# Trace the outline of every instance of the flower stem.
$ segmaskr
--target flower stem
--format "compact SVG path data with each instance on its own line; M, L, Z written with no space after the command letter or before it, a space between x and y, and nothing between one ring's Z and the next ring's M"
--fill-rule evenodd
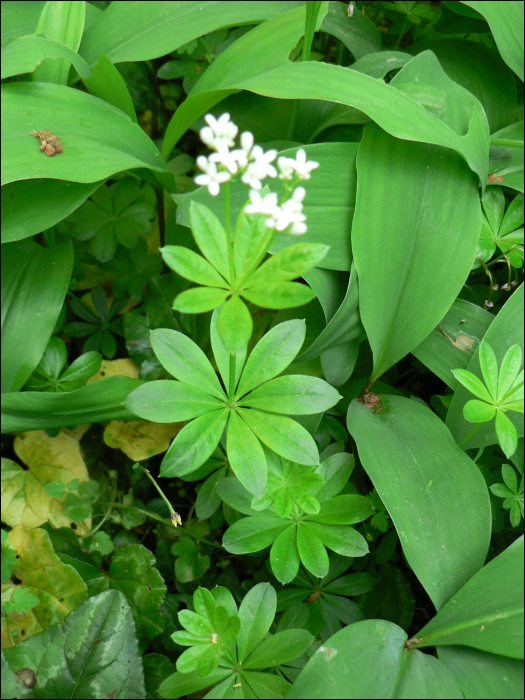
M228 397L230 401L233 400L235 389L236 381L235 383L236 367L236 355L230 353L229 364L229 380Z
M180 515L175 511L161 489L158 485L155 480L151 475L148 469L142 467L139 463L135 463L134 468L139 469L148 477L156 489L168 508L170 515L170 520L172 524L176 527L182 524Z
M233 284L235 278L235 274L232 239L231 219L230 206L230 184L228 181L224 186L224 204L225 224L227 239L230 277L230 284Z
M458 444L459 447L463 447L474 435L480 428L482 424L483 423L478 423Z

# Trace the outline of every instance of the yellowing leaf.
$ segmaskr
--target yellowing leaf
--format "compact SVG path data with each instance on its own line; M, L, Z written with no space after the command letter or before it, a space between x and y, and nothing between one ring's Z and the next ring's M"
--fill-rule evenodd
M66 428L63 428L62 431L64 434L69 436L75 439L80 442L85 433L88 431L92 424L83 424L85 425L80 425L70 429Z
M131 459L139 462L161 453L166 452L172 440L183 427L183 423L160 424L148 421L124 421L116 420L110 422L104 430L104 441L110 447L120 449Z
M127 358L126 359L110 360L103 360L100 370L86 382L88 384L113 376L122 376L134 379L138 379L139 375L139 367L131 359Z
M61 481L66 484L77 478L80 482L89 481L88 472L81 454L80 445L77 440L63 433L54 438L50 438L45 431L32 431L15 438L14 449L20 460L29 467L27 471L10 459L2 459L2 521L12 527L21 524L35 529L48 520L56 527L70 527L71 521L64 513L65 496L59 498L48 495L44 489L47 484L54 481ZM77 529L78 534L86 534L91 526L91 518L87 518Z
M9 532L7 543L17 554L17 562L14 572L22 587L41 600L37 606L19 615L15 612L9 613L7 617L10 632L15 642L20 642L39 633L52 624L62 623L68 614L79 606L87 598L88 592L87 585L73 567L63 563L55 553L48 534L43 530L18 525ZM2 587L2 600L11 601L20 584L4 583ZM4 615L2 616L1 639L2 649L12 646L6 627Z

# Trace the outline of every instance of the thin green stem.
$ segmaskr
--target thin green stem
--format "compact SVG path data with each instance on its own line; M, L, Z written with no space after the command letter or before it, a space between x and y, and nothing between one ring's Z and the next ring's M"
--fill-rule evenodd
M136 507L113 502L109 504L112 508L131 509L167 526L172 525L172 521L162 517L155 513ZM198 538L183 526L178 528L177 532L186 535L196 541L221 550L224 551L222 546L205 538Z
M228 181L224 186L224 203L225 225L227 240L229 264L230 280L230 284L233 284L235 279L235 273L233 249L231 224L230 201L230 187Z
M480 429L482 425L482 423L478 423L458 444L459 447L463 447L473 436Z
M405 17L402 29L393 50L395 51L399 48L400 42L406 31L406 29L408 21L408 17L406 14Z
M297 118L299 104L300 100L296 99L293 104L290 119L289 125L287 133L286 140L292 140L292 136L294 131Z
M235 383L236 367L236 357L234 354L230 354L229 363L229 380L228 397L230 401L234 398L235 389L236 381Z

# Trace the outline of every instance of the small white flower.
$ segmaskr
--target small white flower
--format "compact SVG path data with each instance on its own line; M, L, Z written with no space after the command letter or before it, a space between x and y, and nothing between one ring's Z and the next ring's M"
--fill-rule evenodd
M307 217L302 212L303 205L302 202L306 193L304 187L297 187L291 198L282 205L274 210L272 218L267 221L267 226L275 229L280 232L291 227L289 232L293 235L300 235L306 233L307 229L305 222Z
M270 193L262 197L258 191L251 189L249 194L250 202L252 203L245 207L245 212L248 214L252 214L273 215L278 205L277 193Z
M294 169L292 163L294 163L293 159L289 159L286 157L283 156L279 157L277 162L279 171L280 171L279 179L284 180L292 180L293 178Z
M299 149L295 159L288 159L288 163L296 173L300 180L306 180L310 179L310 172L320 166L318 162L312 161L306 161L306 153L304 149Z
M201 141L212 150L216 150L216 138L214 133L212 129L208 126L201 128L199 133Z
M231 179L231 174L227 172L219 172L215 163L209 161L205 156L199 156L196 161L197 165L205 174L200 174L196 176L194 180L197 185L202 186L207 186L210 196L217 196L220 191L220 184L227 182Z
M213 133L215 139L221 141L230 148L234 146L234 140L238 132L238 128L234 123L230 121L230 117L229 113L224 113L217 120L212 114L207 114L204 118L209 127ZM209 136L208 132L206 132L205 136Z
M260 146L254 146L251 152L250 160L254 160L252 164L256 170L260 173L259 179L263 179L266 177L276 178L277 174L275 167L271 164L277 156L277 151L274 149L264 152Z
M252 148L254 143L254 138L252 132L242 132L240 139L241 148L231 152L232 157L235 159L241 169L245 169L248 165Z
M217 152L210 155L209 161L222 165L234 176L238 170L238 162L235 156L235 151L231 152L224 142L217 140L216 145Z
M241 179L244 184L248 185L251 189L256 190L261 190L262 186L259 176L259 169L255 168L253 163L250 163L247 168L246 172L242 175Z

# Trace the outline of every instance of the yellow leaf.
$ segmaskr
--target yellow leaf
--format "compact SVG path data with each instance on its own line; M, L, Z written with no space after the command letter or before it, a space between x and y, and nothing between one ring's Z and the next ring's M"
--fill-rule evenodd
M145 460L153 456L167 451L171 441L183 427L183 423L164 424L145 421L124 421L117 420L109 422L104 431L104 441L110 447L120 449L131 459L138 462Z
M20 642L39 633L52 624L63 623L67 615L82 604L88 595L87 585L73 567L63 563L55 553L48 533L41 529L34 529L19 524L9 532L7 543L18 554L14 572L19 583L2 583L2 600L11 601L16 590L25 589L38 598L40 602L37 606L19 615L12 611L7 617L10 632L15 642ZM2 616L1 639L2 649L12 646L3 616Z
M2 521L12 527L21 524L35 529L48 520L56 527L71 527L71 522L64 512L65 496L58 498L47 494L44 488L49 482L62 481L66 486L71 480L89 481L89 475L82 456L79 441L63 433L54 438L50 438L45 431L33 431L19 435L15 440L14 449L18 457L30 469L26 470L10 459L2 459ZM91 526L91 517L77 528L77 534L87 534Z

